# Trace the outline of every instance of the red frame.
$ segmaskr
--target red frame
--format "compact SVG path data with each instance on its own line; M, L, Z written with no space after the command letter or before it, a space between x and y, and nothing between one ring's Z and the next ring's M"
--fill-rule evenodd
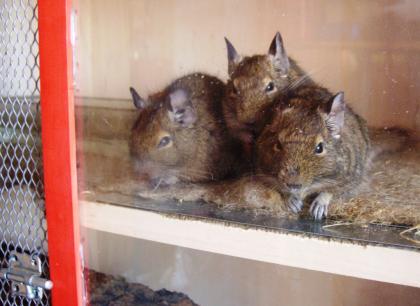
M44 176L48 233L50 273L54 286L52 290L52 304L60 306L83 306L82 275L80 252L79 211L77 195L76 154L73 83L72 66L72 48L70 40L70 20L72 5L72 0L38 0L40 65L42 124L42 143L44 167Z

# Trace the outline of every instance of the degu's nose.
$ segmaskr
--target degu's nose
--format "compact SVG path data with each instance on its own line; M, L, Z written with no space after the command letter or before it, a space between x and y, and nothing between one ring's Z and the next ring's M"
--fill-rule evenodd
M300 189L302 186L302 184L300 176L300 172L298 167L287 167L286 169L282 169L280 172L281 178L282 178L284 183L288 188L293 189Z
M287 183L286 186L290 189L300 189L302 186L302 184L291 184Z

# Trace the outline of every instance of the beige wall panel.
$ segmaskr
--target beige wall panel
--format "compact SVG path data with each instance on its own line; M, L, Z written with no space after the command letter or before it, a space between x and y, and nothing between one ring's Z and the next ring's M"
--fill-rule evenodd
M134 85L144 97L181 75L198 70L214 74L223 79L227 77L226 52L223 37L227 35L241 54L265 53L276 30L280 30L284 37L287 49L316 80L335 91L344 90L349 102L374 125L401 125L412 128L420 128L419 116L420 78L420 2L413 0L342 1L322 0L244 0L212 0L171 0L79 0L80 36L79 64L81 96L123 99L129 99L128 87Z

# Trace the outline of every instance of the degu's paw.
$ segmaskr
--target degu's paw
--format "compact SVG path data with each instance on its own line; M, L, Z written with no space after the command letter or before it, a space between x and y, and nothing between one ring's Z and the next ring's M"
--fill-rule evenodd
M331 200L332 196L330 193L322 192L315 198L311 204L309 212L313 216L315 220L322 220L323 217L327 217L328 213L328 207Z
M287 205L290 210L295 213L299 213L302 209L303 205L303 201L298 197L291 195L293 196L290 196L287 202Z

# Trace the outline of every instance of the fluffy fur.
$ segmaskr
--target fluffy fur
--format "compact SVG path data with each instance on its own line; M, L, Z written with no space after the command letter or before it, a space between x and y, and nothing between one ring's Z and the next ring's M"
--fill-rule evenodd
M310 197L311 205L310 212L317 220L327 215L329 202L334 198L339 198L347 194L354 193L365 178L369 163L369 153L370 143L365 121L344 104L343 94L339 94L328 101L322 103L301 99L291 99L288 106L277 110L271 123L263 131L256 144L257 160L257 168L260 173L267 176L266 180L283 194L285 195L287 204L291 210L297 213L301 210L306 199Z
M222 113L221 104L225 89L224 83L215 77L199 73L195 73L181 78L175 81L162 91L155 94L145 101L132 89L134 103L140 110L138 118L133 126L129 144L131 155L136 164L137 173L148 178L157 187L161 185L177 183L179 180L187 182L205 182L223 178L232 173L238 159L237 144L227 133Z

